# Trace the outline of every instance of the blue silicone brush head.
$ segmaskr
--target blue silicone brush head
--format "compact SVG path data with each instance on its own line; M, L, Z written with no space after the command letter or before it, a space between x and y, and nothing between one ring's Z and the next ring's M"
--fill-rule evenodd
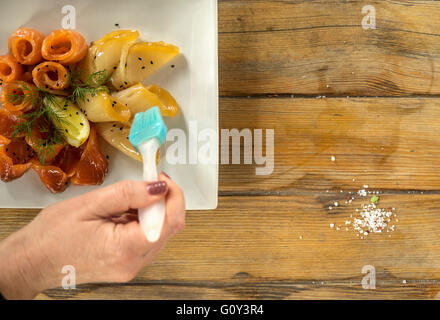
M156 138L162 146L166 138L167 132L167 128L165 124L161 115L159 107L153 107L142 113L137 113L135 117L130 131L129 139L132 144L137 150L139 145L151 139Z

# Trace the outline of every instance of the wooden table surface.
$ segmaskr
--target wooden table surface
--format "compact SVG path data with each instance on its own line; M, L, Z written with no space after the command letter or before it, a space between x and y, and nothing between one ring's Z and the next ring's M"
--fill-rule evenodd
M255 176L255 165L221 165L220 170L219 205L217 211L188 211L186 230L171 241L160 257L128 284L85 284L72 292L54 288L39 295L41 299L105 299L109 298L136 299L314 299L344 298L355 299L396 298L432 299L440 296L440 2L436 1L281 1L221 0L219 9L220 128L275 128L275 169L271 176ZM362 240L351 231L336 231L330 224L343 225L363 199L359 199L348 205L344 204L347 193L356 191L366 184L372 190L381 190L380 206L395 207L399 220L391 237L386 234L373 234ZM0 239L24 225L36 215L36 211L0 210ZM362 29L362 7L368 3L376 8L376 30ZM377 278L375 291L363 289L361 283L365 264L374 266ZM327 209L335 200L342 204L332 210Z

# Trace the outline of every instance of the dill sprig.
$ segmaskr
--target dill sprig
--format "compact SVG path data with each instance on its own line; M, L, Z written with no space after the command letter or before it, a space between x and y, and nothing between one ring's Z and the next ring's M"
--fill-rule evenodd
M39 131L44 134L48 134L45 139L39 138L33 141L34 145L33 147L38 155L40 162L44 165L48 158L53 158L56 154L55 146L65 144L62 131L51 123L46 117L40 119Z
M105 92L109 93L110 91L108 87L105 84L107 80L107 74L106 70L96 72L89 75L85 83L81 82L81 71L76 70L72 70L70 74L72 93L69 97L72 102L76 103L80 103L84 101L88 95L93 96L97 95L98 93Z

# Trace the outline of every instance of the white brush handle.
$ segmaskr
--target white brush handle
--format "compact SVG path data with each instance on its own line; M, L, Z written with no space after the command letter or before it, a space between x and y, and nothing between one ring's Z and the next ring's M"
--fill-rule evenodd
M146 237L149 242L155 242L159 239L164 222L166 209L165 204L165 200L161 199L160 201L146 208L139 209L139 222ZM156 165L156 155L160 145L159 141L155 138L147 141L139 145L138 147L143 159L143 181L153 182L157 181L158 177Z

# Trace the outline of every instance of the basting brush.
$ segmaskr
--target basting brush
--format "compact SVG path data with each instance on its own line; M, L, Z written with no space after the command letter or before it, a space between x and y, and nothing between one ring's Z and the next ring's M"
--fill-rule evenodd
M132 145L141 153L143 160L143 180L151 182L157 181L158 177L156 165L156 155L159 148L164 142L166 138L167 130L158 107L153 107L144 112L136 114L130 131L129 138ZM148 208L139 209L139 220L144 233L149 242L155 242L159 239L165 216L165 199L161 200Z

